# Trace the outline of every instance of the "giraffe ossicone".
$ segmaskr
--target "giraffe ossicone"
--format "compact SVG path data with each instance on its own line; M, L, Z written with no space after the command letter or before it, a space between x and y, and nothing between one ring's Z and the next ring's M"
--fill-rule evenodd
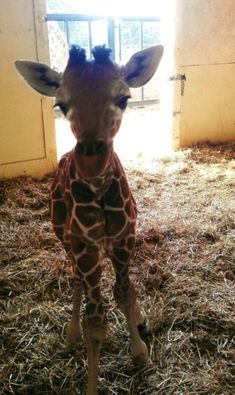
M133 55L125 66L119 67L110 60L110 50L101 45L93 50L93 59L87 61L84 49L75 46L71 48L67 67L62 75L44 64L28 61L15 61L16 68L32 88L43 95L55 97L56 103L69 121L77 142L73 150L61 157L51 190L51 213L54 230L72 261L74 272L74 292L72 318L67 330L68 342L73 343L79 339L81 333L80 312L82 294L85 294L86 308L83 320L83 331L87 346L88 360L88 374L87 395L94 395L98 393L98 367L101 347L107 333L107 323L100 290L100 283L103 267L103 260L106 255L111 259L116 275L116 281L114 287L114 296L118 306L125 315L131 339L131 348L134 359L142 363L149 363L148 349L141 336L146 326L146 320L137 300L134 287L129 277L129 260L135 244L135 230L137 211L135 201L131 193L125 173L118 157L113 148L113 140L120 126L130 93L130 87L143 86L152 78L160 62L163 52L163 47L158 45L141 51Z

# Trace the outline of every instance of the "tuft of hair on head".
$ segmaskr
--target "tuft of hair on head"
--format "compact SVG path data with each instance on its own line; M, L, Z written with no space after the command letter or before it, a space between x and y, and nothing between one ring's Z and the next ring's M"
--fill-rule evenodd
M107 49L105 45L101 45L93 48L92 52L94 59L96 63L101 64L109 63L111 62L110 55L112 51L112 50L108 48Z
M69 56L68 65L74 67L82 65L86 63L86 50L76 45L72 45L69 51Z

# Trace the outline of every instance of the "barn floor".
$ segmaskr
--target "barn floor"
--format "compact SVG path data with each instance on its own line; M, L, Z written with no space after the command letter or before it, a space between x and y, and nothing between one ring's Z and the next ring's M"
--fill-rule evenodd
M110 265L107 261L103 278L104 300L108 312L109 332L102 351L99 380L100 394L166 395L173 394L207 394L226 395L235 393L235 246L235 144L217 146L203 145L183 151L154 162L149 173L140 168L127 168L131 186L139 206L139 216L136 249L131 263L132 277L136 283L139 296L149 317L153 333L149 343L152 365L141 367L133 366L129 351L129 340L122 314L116 309L112 295L113 273ZM65 254L52 232L48 210L48 194L51 178L47 177L40 182L26 178L2 181L0 199L1 234L0 251L1 357L0 394L84 394L87 367L85 346L81 343L76 351L67 350L64 341L65 326L71 311L71 271Z

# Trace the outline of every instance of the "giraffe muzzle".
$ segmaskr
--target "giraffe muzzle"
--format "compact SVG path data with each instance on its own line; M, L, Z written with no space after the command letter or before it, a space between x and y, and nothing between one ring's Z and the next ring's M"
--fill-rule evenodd
M103 173L109 164L112 151L111 147L103 141L98 140L96 141L82 142L78 142L75 149L76 151L77 161L80 174L83 178L94 178L98 176Z
M96 141L82 142L78 142L76 146L76 152L78 156L88 156L105 155L106 152L107 154L108 146L105 142L98 140Z

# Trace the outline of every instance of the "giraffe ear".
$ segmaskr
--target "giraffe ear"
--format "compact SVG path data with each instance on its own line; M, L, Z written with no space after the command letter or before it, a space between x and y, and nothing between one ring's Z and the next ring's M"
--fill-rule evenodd
M164 49L162 45L158 45L143 50L136 53L131 57L127 64L123 67L124 78L128 85L135 88L140 87L146 84L153 76L159 64L163 54Z
M52 69L48 66L44 64L36 62L28 61L20 61L15 61L15 66L18 71L21 75L31 87L39 93L46 96L54 97L56 91L60 86L61 78L61 74Z

